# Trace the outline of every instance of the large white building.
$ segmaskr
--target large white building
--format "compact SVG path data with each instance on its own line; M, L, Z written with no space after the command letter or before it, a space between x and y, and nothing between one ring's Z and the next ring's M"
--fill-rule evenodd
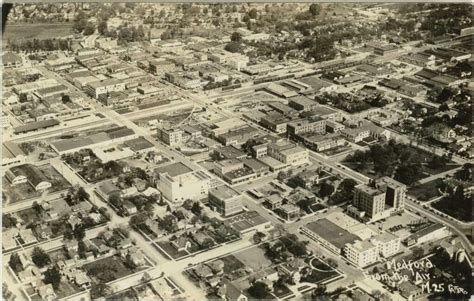
M178 204L188 200L186 199L197 200L202 199L207 197L211 183L211 177L201 171L194 171L175 175L167 172L159 174L159 179L157 183L157 187L160 191L165 199Z
M375 236L371 238L371 242L378 248L378 252L381 257L387 258L392 256L396 254L400 251L400 238L395 235L391 233L386 232Z
M86 92L90 95L95 98L97 98L102 94L106 94L112 92L124 91L126 87L125 83L122 81L118 79L106 79L88 83L86 87Z
M344 249L344 253L347 259L351 262L357 266L362 268L374 263L378 261L378 250L377 246L366 240L362 241L358 240L351 244L346 244L346 247Z
M273 158L279 161L287 164L291 164L293 166L299 166L308 163L309 157L309 153L307 149L300 147L295 144L285 140L274 143L270 143L268 146L268 155Z

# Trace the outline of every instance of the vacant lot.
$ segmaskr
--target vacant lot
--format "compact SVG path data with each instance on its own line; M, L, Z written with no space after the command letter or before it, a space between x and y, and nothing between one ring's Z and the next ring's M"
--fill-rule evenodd
M105 282L109 282L126 276L131 274L135 272L126 266L120 257L116 256L110 256L93 262L88 264L84 265L84 268L90 276L94 278L98 281Z
M9 25L8 22L5 28L4 39L5 41L12 40L33 39L33 38L41 40L42 39L46 39L54 37L58 38L74 34L72 29L73 23L31 23L17 24Z
M251 268L255 271L266 268L272 265L272 263L265 255L265 251L257 246L234 254L234 256L246 266Z

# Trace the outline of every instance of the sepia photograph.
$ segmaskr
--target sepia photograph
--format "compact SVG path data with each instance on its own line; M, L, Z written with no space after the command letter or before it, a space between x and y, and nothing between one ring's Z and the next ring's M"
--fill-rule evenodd
M331 2L323 3L226 3L217 1L213 3L70 2L62 3L11 3L2 5L2 124L2 299L8 301L165 300L284 301L389 301L472 300L474 152L472 130L474 28L472 3Z

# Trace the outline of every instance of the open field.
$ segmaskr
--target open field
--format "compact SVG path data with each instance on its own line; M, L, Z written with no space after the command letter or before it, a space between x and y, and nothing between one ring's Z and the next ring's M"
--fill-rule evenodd
M40 23L42 24L35 23L31 23L15 24L9 25L7 22L3 39L6 41L10 40L33 39L45 39L53 37L57 38L67 36L73 34L73 23Z

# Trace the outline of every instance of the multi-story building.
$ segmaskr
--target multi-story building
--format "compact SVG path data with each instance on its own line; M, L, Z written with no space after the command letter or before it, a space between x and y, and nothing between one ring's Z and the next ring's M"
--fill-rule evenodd
M216 211L220 213L224 216L228 216L236 214L243 210L242 200L242 196L236 191L226 185L217 186L217 187L209 189L209 201L211 205Z
M371 238L371 242L376 246L377 246L379 255L385 258L387 258L399 253L400 249L400 238L393 234L388 232L387 232L374 236Z
M359 216L365 219L367 218L372 221L384 218L385 204L385 193L377 188L369 186L364 184L360 184L355 187L354 193L353 206L357 208L361 215Z
M268 152L268 146L265 142L265 144L256 145L252 147L252 153L253 157L258 158L256 159L261 158L267 156Z
M268 144L268 155L273 158L281 162L295 166L304 165L302 164L308 163L309 155L308 150L297 145L291 142L283 140L278 142Z
M183 140L183 130L178 128L160 128L162 129L158 129L158 138L162 141L168 145L173 146L180 144Z
M344 254L347 259L354 264L359 267L363 268L378 261L378 250L377 246L366 240L362 241L358 240L351 244L346 244L346 247L344 249Z
M110 79L102 80L91 82L87 84L85 89L88 94L97 99L102 94L107 94L111 92L116 92L123 91L127 88L124 82L118 79Z
M287 130L289 137L295 137L295 136L308 133L323 134L326 132L326 120L322 118L318 117L312 117L314 118L303 120L288 123Z
M197 200L207 197L212 178L202 171L195 171L181 174L171 174L167 172L161 173L159 175L159 179L157 183L157 187L161 192L163 197L173 203L181 203L188 199Z
M174 63L170 61L166 60L151 60L148 67L150 72L156 75L162 76L166 73L172 72L176 70L176 67Z
M406 194L407 190L407 186L389 177L382 177L377 183L378 188L385 192L385 204L393 208L394 208L394 212L400 212L404 211L405 206Z

